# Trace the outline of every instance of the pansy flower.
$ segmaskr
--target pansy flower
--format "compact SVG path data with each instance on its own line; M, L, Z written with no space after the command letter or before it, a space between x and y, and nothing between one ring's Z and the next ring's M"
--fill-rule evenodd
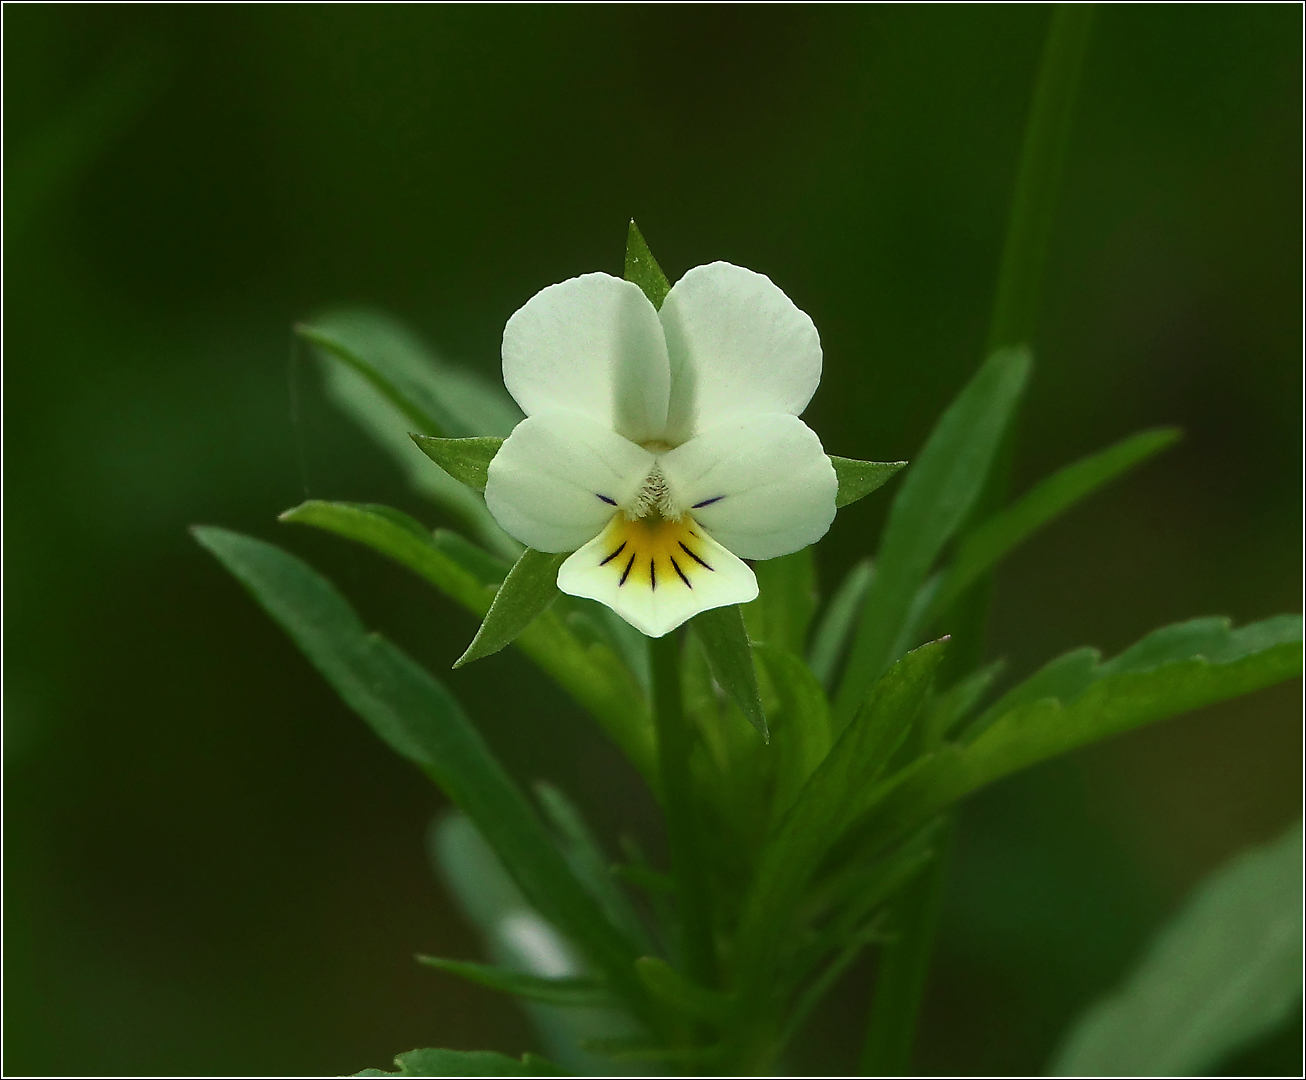
M657 310L637 284L602 273L590 273L543 289L508 320L503 339L504 384L526 414L490 462L485 493L488 507L503 529L525 545L544 552L574 552L560 566L557 583L562 592L603 602L646 635L659 638L703 610L753 600L759 588L747 560L765 560L797 551L824 536L835 516L837 477L817 435L799 418L819 384L823 355L813 322L768 277L721 261L690 269L671 289Z

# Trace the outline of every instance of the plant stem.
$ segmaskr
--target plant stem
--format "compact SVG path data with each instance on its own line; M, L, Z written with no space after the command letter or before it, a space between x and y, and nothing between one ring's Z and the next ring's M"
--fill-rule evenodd
M1035 85L1007 229L986 350L1030 343L1036 326L1038 302L1079 82L1090 36L1093 5L1061 3L1054 10ZM892 906L897 939L882 952L861 1066L865 1075L903 1075L909 1066L919 1007L923 996L940 906L949 842L944 839L934 866L908 886ZM968 674L981 660L992 578L988 574L957 599L943 621L953 638L938 678L946 685ZM997 454L987 482L966 529L985 519L1005 499L1014 451L1016 423L1014 416ZM944 830L951 837L951 823Z
M907 1076L916 1030L917 1015L922 998L942 900L946 865L950 847L951 828L950 824L942 831L933 863L902 890L891 905L889 930L897 936L881 953L866 1041L860 1063L860 1074L868 1076Z
M711 899L699 841L696 808L689 763L694 738L684 716L680 674L681 640L673 633L650 642L654 705L663 806L680 918L682 955L686 976L709 989L716 985L716 966Z

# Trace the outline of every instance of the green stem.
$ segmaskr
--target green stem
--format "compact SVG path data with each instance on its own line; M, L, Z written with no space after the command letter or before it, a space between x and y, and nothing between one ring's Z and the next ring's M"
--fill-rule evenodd
M916 1032L917 1015L924 992L931 953L942 900L951 829L949 824L943 831L933 863L904 888L891 905L889 930L896 938L881 951L866 1041L860 1063L860 1074L868 1076L907 1076Z
M1030 343L1034 335L1042 281L1078 87L1089 40L1093 15L1092 5L1063 3L1054 9L1036 81L1009 218L987 344L988 350ZM944 840L934 866L905 889L892 908L897 938L882 954L861 1065L865 1075L903 1075L909 1066L919 1006L924 992L941 900L948 843ZM939 677L944 686L963 676L980 663L992 580L988 574L958 598L943 620L953 637ZM986 518L1005 499L1014 451L1016 423L1013 417L966 530Z
M710 893L701 850L689 758L694 741L684 715L680 675L681 642L675 633L650 641L654 705L663 803L672 871L679 907L683 961L687 977L710 989L716 986L716 966Z

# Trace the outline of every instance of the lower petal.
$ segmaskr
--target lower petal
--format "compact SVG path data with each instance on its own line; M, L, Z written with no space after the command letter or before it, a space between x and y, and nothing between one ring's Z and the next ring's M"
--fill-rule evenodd
M633 520L618 512L601 534L569 557L560 567L557 586L567 594L594 599L608 606L638 630L651 637L661 637L703 610L754 600L759 591L752 569L714 540L690 515L674 521L653 515Z
M765 414L717 426L658 458L676 504L687 508L720 543L742 558L767 559L790 553L821 539L833 521L838 480L817 436L800 418L786 414Z

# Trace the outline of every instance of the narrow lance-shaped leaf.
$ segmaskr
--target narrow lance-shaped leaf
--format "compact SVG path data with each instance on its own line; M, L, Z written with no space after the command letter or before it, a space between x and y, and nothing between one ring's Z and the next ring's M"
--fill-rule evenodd
M1039 528L1115 478L1176 442L1182 434L1177 428L1166 428L1141 432L1095 454L1073 463L1040 482L1013 504L982 523L961 542L955 559L935 591L922 627L942 612L973 583Z
M410 437L419 449L453 478L479 492L483 493L487 482L489 465L505 440L498 437L485 437L454 439L439 438L413 433Z
M769 734L758 688L751 647L741 611L737 604L703 611L692 619L691 625L704 647L713 676L752 725L768 740Z
M866 558L852 567L829 602L817 628L808 657L808 663L813 673L827 690L832 689L835 671L844 651L869 586L873 570L870 560Z
M653 997L675 1011L690 1018L722 1023L728 1016L733 1003L726 995L703 987L689 980L658 957L645 956L636 961L636 972Z
M977 499L1028 374L1030 359L1024 349L1002 349L991 355L938 422L895 497L880 546L875 573L868 590L848 664L835 703L834 719L836 731L848 724L872 684L890 662L917 593L936 558Z
M746 993L765 993L776 947L789 931L792 914L814 872L847 827L884 797L887 787L875 783L920 712L947 642L940 640L908 654L876 683L864 706L836 742L760 852L757 871L744 901L737 940L741 986Z
M1098 664L1095 650L1078 649L1052 662L1024 684L1018 686L975 721L979 733L968 746L948 746L882 805L863 840L869 849L913 829L961 797L1004 776L1054 756L1141 725L1254 691L1302 673L1302 617L1280 616L1234 631L1226 619L1198 619L1157 630L1112 660Z
M788 555L758 562L753 566L759 589L758 599L741 606L749 636L754 643L761 642L780 648L799 656L803 655L809 628L817 606L816 570L812 547L808 546Z
M1160 933L1137 968L1117 992L1089 1009L1075 1024L1050 1073L1063 1076L1168 1076L1211 1075L1231 1052L1265 1034L1286 1019L1300 999L1303 950L1301 828L1300 823L1275 842L1237 857L1201 883L1175 918Z
M836 508L842 508L859 500L879 488L909 463L905 461L891 462L872 462L829 455L830 462L834 468L838 483L836 498Z
M614 1004L611 994L603 985L592 979L577 977L547 978L480 963L450 960L431 956L420 955L416 958L422 964L484 987L536 1002L569 1007Z
M463 1051L440 1049L419 1049L400 1054L394 1059L398 1071L390 1072L374 1069L367 1069L352 1075L359 1077L422 1077L475 1076L494 1077L517 1076L556 1076L569 1074L544 1058L528 1053L518 1060L497 1052L483 1051Z
M465 652L454 664L455 668L498 652L514 641L560 594L557 585L558 568L567 557L566 553L556 554L539 552L528 548L521 556L499 588L481 626Z
M366 630L353 610L328 581L297 558L272 545L222 529L201 526L194 530L197 539L232 572L281 626L340 695L393 750L421 767L474 821L532 905L582 949L614 988L639 1009L644 991L633 975L634 949L606 919L569 870L537 816L445 688L393 644Z
M497 583L504 578L508 566L452 533L430 534L421 524L393 509L356 504L310 501L282 514L281 521L314 526L364 544L406 566L471 612L483 616L489 610ZM655 745L647 701L634 678L610 647L580 642L554 610L545 610L513 643L588 710L656 790L657 778Z
M659 310L671 287L670 283L652 254L633 218L629 224L624 266L624 278L639 285L655 308Z

